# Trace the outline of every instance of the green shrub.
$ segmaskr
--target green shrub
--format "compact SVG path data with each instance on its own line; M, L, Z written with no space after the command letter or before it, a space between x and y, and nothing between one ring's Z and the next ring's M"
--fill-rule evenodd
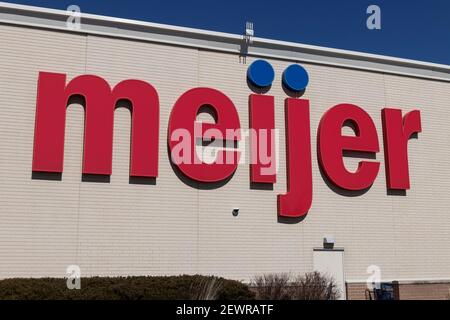
M253 299L254 295L245 284L240 282L221 278L196 275L192 276L182 275L184 276L151 277L103 277L81 278L81 290L68 290L66 284L66 279L51 278L29 279L8 279L0 281L0 300L180 300L209 299L232 300Z

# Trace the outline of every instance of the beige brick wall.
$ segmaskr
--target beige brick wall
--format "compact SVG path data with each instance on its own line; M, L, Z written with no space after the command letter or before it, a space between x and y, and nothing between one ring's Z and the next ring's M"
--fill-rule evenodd
M280 131L280 169L274 190L254 190L250 188L248 165L240 165L231 181L216 190L197 189L187 185L176 176L168 161L166 141L168 120L173 103L184 91L197 86L208 86L221 90L233 100L239 113L242 127L248 128L248 96L251 92L246 84L246 71L252 57L244 64L237 55L168 45L4 25L0 25L0 192L0 277L64 276L68 264L80 264L83 275L126 275L194 273L215 274L244 281L260 272L287 272L300 273L311 271L313 248L322 246L323 235L333 234L337 246L345 248L345 273L348 280L365 281L367 266L380 265L383 277L397 279L450 278L450 250L442 244L447 242L450 231L449 207L450 173L449 160L450 83L302 63L310 75L310 84L304 96L311 101L314 201L308 217L300 224L277 223L276 195L286 192L283 101L286 96L280 84L283 71L292 61L270 60L276 71L275 83L270 91L276 102L276 126ZM128 175L130 114L126 109L117 109L115 116L113 171L110 183L81 182L81 162L83 127L83 109L78 105L70 105L68 113L64 170L62 181L31 180L31 168L37 76L39 71L67 73L69 79L86 72L102 76L113 85L124 79L135 78L149 82L158 90L161 106L159 176L155 185L130 184ZM359 196L341 195L329 188L320 173L316 153L317 126L323 113L333 105L345 102L360 105L371 115L376 125L382 150L381 109L385 106L400 108L407 112L417 108L421 110L423 133L409 144L411 188L405 196L386 195L383 150L376 156L382 167L375 183L367 193ZM350 169L355 167L357 159L345 159ZM230 213L235 206L241 209L238 218Z
M366 283L347 283L346 286L346 296L347 300L368 300L371 298L366 293L367 286Z
M400 294L400 299L405 300L443 300L450 299L450 282L445 282L443 283L420 283L404 284L400 284L399 288Z
M419 282L405 283L398 283L398 294L400 300L445 300L450 299L450 281L432 281L428 282L424 281L417 281ZM346 286L348 300L365 300L367 296L366 293L366 283L347 283ZM373 299L373 292L372 297Z

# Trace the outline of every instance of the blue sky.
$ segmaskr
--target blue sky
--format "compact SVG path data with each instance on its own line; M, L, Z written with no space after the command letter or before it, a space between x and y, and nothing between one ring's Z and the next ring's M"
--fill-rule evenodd
M254 22L256 36L261 37L380 54L445 64L450 65L450 0L380 0L376 1L356 0L277 0L273 1L233 0L186 0L182 1L164 0L123 1L113 0L18 0L9 2L61 9L65 9L72 4L79 5L83 12L183 26L241 34L247 20ZM366 8L373 3L381 7L381 30L367 30L366 25Z

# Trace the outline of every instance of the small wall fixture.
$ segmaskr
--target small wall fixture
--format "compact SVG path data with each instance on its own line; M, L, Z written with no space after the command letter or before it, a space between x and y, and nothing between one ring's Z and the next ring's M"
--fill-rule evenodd
M324 249L332 249L334 248L335 240L334 236L325 236L323 239L323 245Z
M232 213L234 217L238 216L239 212L240 209L238 208L234 208L232 212Z

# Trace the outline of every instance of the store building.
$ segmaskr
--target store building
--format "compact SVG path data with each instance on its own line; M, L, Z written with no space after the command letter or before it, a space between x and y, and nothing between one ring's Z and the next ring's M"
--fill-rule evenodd
M341 286L343 299L365 299L367 282L394 283L399 299L420 298L446 299L450 294L450 165L450 130L450 66L251 37L178 27L83 14L79 29L67 26L68 12L0 3L0 279L16 277L65 277L68 265L80 266L81 276L211 274L249 282L254 275L280 272L303 273L317 270L330 273ZM268 135L277 170L261 174L266 164L249 160L255 150L242 148L253 136L232 137L232 156L241 155L240 164L214 164L214 158L195 164L178 164L170 157L176 146L171 138L176 128L194 130L194 118L223 133L225 129L268 128L277 134ZM216 152L195 136L193 148Z

